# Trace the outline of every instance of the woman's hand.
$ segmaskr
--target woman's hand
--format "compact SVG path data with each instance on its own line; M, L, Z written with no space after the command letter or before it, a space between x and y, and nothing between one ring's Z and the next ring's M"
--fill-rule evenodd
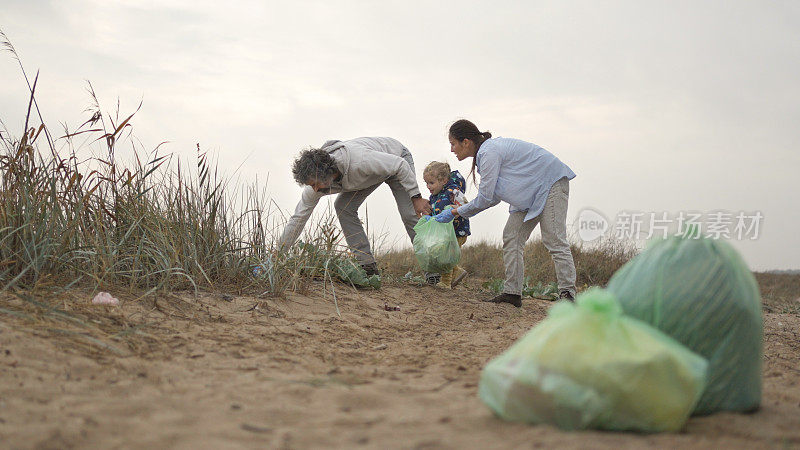
M440 213L435 216L432 218L438 222L443 223L450 222L454 220L453 209L445 209Z

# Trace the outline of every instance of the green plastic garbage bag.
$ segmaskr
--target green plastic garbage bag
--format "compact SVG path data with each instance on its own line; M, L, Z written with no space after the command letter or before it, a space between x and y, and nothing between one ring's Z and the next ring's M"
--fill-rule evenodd
M450 271L456 266L460 259L461 253L452 223L441 223L434 220L421 218L414 228L416 234L413 243L415 255L420 266L426 272L443 274Z
M653 432L679 430L684 424L705 387L706 360L654 328L642 322L623 315L618 301L608 292L598 287L578 295L577 305L567 302L559 302L550 309L548 316L505 352L487 364L482 373L479 385L479 396L495 413L506 420L553 424L568 430L591 428Z
M381 285L381 279L379 275L375 275L367 276L365 270L356 261L346 258L335 262L337 275L342 281L350 283L358 287L380 289Z
M683 344L709 361L708 385L695 410L695 414L707 414L722 410L737 411L755 410L760 405L763 329L760 295L755 278L735 249L724 241L698 238L695 230L693 235L678 236L651 242L645 250L617 271L609 282L608 287L619 299L625 313L651 324Z

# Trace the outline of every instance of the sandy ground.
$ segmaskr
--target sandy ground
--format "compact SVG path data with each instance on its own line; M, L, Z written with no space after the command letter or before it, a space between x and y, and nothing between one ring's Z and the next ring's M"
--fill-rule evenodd
M507 423L495 418L476 396L481 367L545 316L549 301L526 299L522 308L481 303L477 282L457 292L397 283L380 291L356 291L337 284L338 316L331 295L317 283L306 295L289 294L286 299L259 300L249 297L214 294L169 296L143 300L125 299L120 307L89 306L83 293L64 293L50 302L64 311L84 314L98 324L123 324L116 338L96 341L60 330L69 319L39 323L17 312L25 302L6 294L0 302L0 448L493 448L644 448L800 448L800 314L765 308L766 323L763 408L753 415L723 414L691 419L682 433L648 435L602 432L564 432L552 427ZM401 307L399 311L386 311L384 305Z

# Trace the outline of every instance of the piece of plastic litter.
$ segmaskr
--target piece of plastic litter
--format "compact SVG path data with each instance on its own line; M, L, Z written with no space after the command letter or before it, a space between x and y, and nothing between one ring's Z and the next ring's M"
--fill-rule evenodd
M92 300L92 304L103 305L119 305L119 300L107 292L99 292Z

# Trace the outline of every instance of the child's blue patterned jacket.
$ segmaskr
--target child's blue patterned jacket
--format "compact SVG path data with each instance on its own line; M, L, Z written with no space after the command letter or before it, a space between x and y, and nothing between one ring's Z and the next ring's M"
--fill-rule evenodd
M438 194L432 194L429 198L434 215L443 211L446 206L450 205L454 208L461 206L467 202L465 195L466 187L466 179L456 170L451 172L447 182ZM456 217L453 222L455 233L457 237L468 236L471 234L470 230L469 219L461 217Z

